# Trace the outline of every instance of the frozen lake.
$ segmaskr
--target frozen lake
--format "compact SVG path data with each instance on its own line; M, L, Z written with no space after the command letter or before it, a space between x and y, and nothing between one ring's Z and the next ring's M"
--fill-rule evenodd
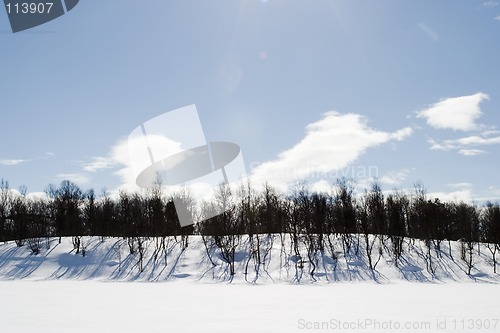
M500 307L499 286L495 284L479 283L441 283L437 284L401 282L380 285L372 282L342 283L323 285L295 285L283 283L277 284L253 285L240 282L231 284L194 282L181 280L161 283L84 281L24 281L0 281L1 298L0 307L3 332L192 332L313 332L321 331L378 332L402 331L427 332L500 332Z

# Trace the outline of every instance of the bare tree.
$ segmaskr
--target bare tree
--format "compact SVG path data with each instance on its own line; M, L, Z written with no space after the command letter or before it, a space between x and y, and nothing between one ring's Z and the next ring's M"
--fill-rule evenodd
M12 202L10 216L13 224L14 234L13 236L18 247L23 246L27 237L28 210L26 202L26 192L27 190L25 186L20 188L20 195L15 197Z
M238 223L239 222L235 215L236 207L233 201L231 190L228 185L221 184L215 194L215 203L217 206L217 210L223 212L209 220L216 224L214 229L215 233L214 238L215 243L220 250L222 260L228 264L231 277L235 274L235 256L237 247L241 244L241 236L243 232L243 226Z
M386 213L384 203L384 198L378 182L374 182L370 191L366 191L361 203L361 207L359 217L359 222L365 241L365 249L370 269L375 270L376 266L380 259L382 254L380 250L378 251L379 257L374 264L372 260L372 252L377 239L383 239L384 235L386 232Z
M8 238L6 227L7 219L12 201L12 197L8 182L2 178L0 181L0 241L5 243Z
M455 217L459 224L461 229L462 236L460 240L461 246L461 259L466 263L467 267L467 274L470 276L471 270L474 266L474 262L473 258L474 252L474 247L479 237L479 217L475 206L470 206L465 203L461 203L456 208Z
M47 226L48 228L47 213L47 204L43 199L37 198L31 199L26 199L27 214L26 223L26 230L28 245L34 255L39 254L42 248L43 237L48 234Z
M248 236L247 240L249 252L244 271L245 278L248 282L248 269L250 264L253 260L253 269L255 276L252 282L256 282L259 277L261 263L263 265L261 254L261 244L263 235L264 227L261 223L258 212L259 200L254 190L249 182L245 183L247 184L241 183L237 192L237 196L236 217L238 221L238 224L243 226L245 232Z
M388 225L388 232L390 236L395 265L398 266L401 257L403 253L403 245L406 234L407 214L409 204L409 200L404 194L397 192L393 194L389 194L386 200L387 217Z
M344 178L337 181L337 189L334 202L334 223L338 225L340 233L342 238L345 255L349 254L351 247L353 243L351 235L357 231L356 220L355 201L353 195L355 184L352 180L350 180Z
M146 240L147 242L147 237L137 237L137 250L139 257L138 261L139 267L139 271L142 272L144 271L144 260L146 256L147 249Z
M500 207L498 203L494 204L488 201L483 211L483 238L492 256L494 274L497 272L496 265L497 267L497 253L500 249Z
M67 180L63 180L58 189L51 185L47 188L46 192L51 199L54 207L56 234L59 238L59 244L63 236L73 236L77 237L81 236L80 205L83 199L83 194L80 188L75 184ZM74 239L74 244L77 248L78 253L80 241Z

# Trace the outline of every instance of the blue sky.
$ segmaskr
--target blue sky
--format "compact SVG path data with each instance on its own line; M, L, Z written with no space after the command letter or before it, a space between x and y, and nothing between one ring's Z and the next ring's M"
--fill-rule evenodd
M82 0L75 9L56 20L24 32L12 34L4 8L0 8L0 101L0 177L8 180L13 189L25 184L30 192L43 191L48 184L70 179L87 188L115 190L128 184L126 139L132 130L145 121L170 110L196 103L207 140L236 142L241 147L249 174L258 182L268 180L282 186L306 179L313 188L320 189L335 182L336 176L355 176L361 188L376 176L384 189L411 188L415 182L422 181L429 193L440 193L443 197L477 201L500 198L499 152L500 142L500 93L498 81L500 70L500 4L496 1L355 1L321 0L174 1Z

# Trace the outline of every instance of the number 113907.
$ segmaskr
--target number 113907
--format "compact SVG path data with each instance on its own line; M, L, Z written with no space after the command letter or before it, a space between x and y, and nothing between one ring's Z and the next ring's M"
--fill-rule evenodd
M7 3L6 6L8 14L49 14L52 8L53 4L52 2L40 3L34 3L25 2L21 3Z

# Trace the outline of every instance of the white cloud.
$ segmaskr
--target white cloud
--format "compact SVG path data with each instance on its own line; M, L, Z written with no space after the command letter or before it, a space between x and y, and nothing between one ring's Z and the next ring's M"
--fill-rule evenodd
M481 201L485 202L487 201L494 202L500 202L500 188L495 186L489 186L488 189L483 192L479 198L479 195L476 199L477 201Z
M146 137L142 137L122 140L112 147L109 158L107 158L115 164L122 167L113 174L120 177L122 182L121 189L125 189L131 191L135 191L140 189L136 184L136 178L140 172L151 165L152 162L147 147L149 147L149 152L153 152L155 161L157 161L182 151L181 144L173 141L163 136L155 135L149 135ZM143 145L147 140L147 146ZM132 161L131 157L132 153L134 157Z
M4 160L0 160L0 165L13 166L18 165L22 163L28 162L30 160L18 159L2 159Z
M468 202L472 202L474 199L472 188L473 186L471 183L463 182L462 183L448 184L448 187L452 188L453 190L449 192L433 192L428 194L429 198L438 198L442 201Z
M476 135L460 138L459 139L445 140L441 142L438 142L432 139L428 141L430 142L432 150L444 150L442 151L458 150L459 153L466 156L471 156L486 153L486 151L478 149L472 147L478 147L497 144L500 144L500 136L492 137L485 137L484 132L483 135Z
M473 95L456 97L445 99L435 104L424 110L417 112L417 118L425 118L430 126L439 129L449 129L467 131L478 129L479 127L476 123L476 121L482 114L479 106L482 101L490 99L488 95L480 92Z
M291 183L303 180L308 177L321 176L346 167L353 162L367 149L393 140L401 140L412 134L411 128L405 128L392 133L374 130L368 127L366 118L356 114L340 114L336 112L326 112L322 119L307 126L305 137L293 147L279 154L277 159L261 164L254 168L251 176L253 183L260 184L266 182L281 188L285 188Z
M99 157L92 157L92 158L91 162L88 162L84 164L83 169L84 171L89 172L96 172L100 170L107 169L111 168L116 165L116 162L111 159L106 157L102 157L98 156Z
M151 163L149 156L138 156L133 152L137 152L137 142L130 142L127 138L116 143L111 149L108 159L113 162L117 169L113 174L120 178L120 185L116 188L109 191L111 196L116 197L121 190L128 192L139 192L145 190L136 184L136 179L138 172L142 171L141 167L148 167ZM214 173L180 185L168 186L163 193L167 196L186 192L195 202L199 203L203 200L209 200L213 194L213 181ZM148 135L148 142L153 149L160 150L168 156L174 154L180 150L180 146L172 141L167 141L165 137L157 137ZM131 153L132 153L134 160L132 160ZM137 158L141 159L138 162Z
M55 156L55 154L51 152L46 152L42 155L43 156L38 159L42 160L46 160L51 158Z
M46 192L42 192L38 191L39 192L32 192L26 193L26 198L33 200L47 200L48 196ZM17 189L8 188L8 195L12 197L13 198L18 198L22 196L21 192Z
M472 183L466 182L461 182L459 183L451 183L447 185L449 187L455 189L472 189L473 185Z
M499 135L500 133L500 131L496 130L485 130L487 131L483 131L481 134L486 137L490 136Z
M483 7L489 8L496 7L499 3L496 1L489 0L491 1L486 1L482 3Z
M47 194L48 193L42 192L31 192L26 195L26 196L28 199L41 200L48 200L49 198Z
M439 35L426 24L422 22L420 22L419 24L418 22L418 27L429 37L433 40L436 41L440 40L439 39Z
M90 179L85 175L78 173L62 173L55 176L58 181L68 180L78 185L85 185L89 183Z
M408 176L413 170L411 169L406 168L396 171L391 171L385 174L379 179L380 183L384 185L395 186L399 185L404 181L405 181Z
M500 15L498 16L497 16L493 19L495 20L499 20L500 22Z
M410 136L413 134L413 129L409 127L405 127L405 128L399 130L391 134L391 139L398 140L396 141L401 141Z
M120 141L111 148L109 159L115 162L115 164L121 166L118 170L113 173L121 178L121 182L120 189L135 191L139 189L135 182L134 172L133 169L129 154L128 140L126 139Z
M444 201L453 202L471 202L473 201L473 197L472 192L470 189L463 189L463 190L448 192L433 192L428 194L429 198L439 198L442 202Z
M54 156L54 154L49 152L42 154L42 157L37 157L30 159L0 159L0 165L13 166L18 165L23 163L32 162L40 160L46 160Z
M325 180L323 179L320 180L315 182L311 185L311 191L313 192L320 193L324 193L328 194L332 192L332 185Z
M180 143L174 142L163 136L157 135L148 135L144 136L119 140L116 144L111 147L108 156L98 156L92 157L91 161L83 163L82 171L93 173L105 169L118 168L112 173L121 179L121 184L118 189L134 192L141 189L136 184L136 177L142 170L151 165L151 157L150 152L152 152L156 161L161 160L164 156L169 156L182 151ZM87 183L90 179L82 174L63 174L66 175L74 175L75 179L79 179L80 183ZM133 154L134 160L130 159Z
M486 151L478 149L461 149L457 152L465 156L474 156L486 153Z

